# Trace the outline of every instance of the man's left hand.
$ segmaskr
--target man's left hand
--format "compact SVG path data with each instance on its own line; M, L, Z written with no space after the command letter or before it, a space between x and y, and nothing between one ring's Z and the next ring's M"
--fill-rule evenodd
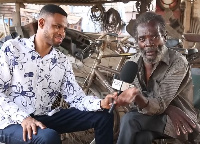
M183 134L192 133L193 131L193 129L195 129L197 125L194 122L190 117L179 108L175 106L169 105L167 109L166 108L165 112L170 118L173 124L177 134L178 135L182 134L180 133L182 132Z

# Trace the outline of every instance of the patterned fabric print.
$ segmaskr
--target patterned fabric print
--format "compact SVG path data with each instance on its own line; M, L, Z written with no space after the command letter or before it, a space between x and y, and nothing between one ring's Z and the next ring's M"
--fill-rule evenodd
M75 80L71 65L65 55L59 51L53 48L50 53L42 58L35 50L33 41L35 36L33 36L29 39L16 39L8 41L3 45L0 51L0 67L1 65L0 74L0 130L11 124L21 123L23 119L33 113L36 115L42 115L46 114L50 111L52 105L59 93L63 95L66 102L70 104L70 107L74 107L80 110L89 111L95 111L100 110L100 101L97 97L91 96L86 96Z

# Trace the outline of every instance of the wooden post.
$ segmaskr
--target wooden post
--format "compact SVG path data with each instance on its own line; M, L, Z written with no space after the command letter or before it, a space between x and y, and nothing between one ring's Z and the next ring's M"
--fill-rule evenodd
M8 18L8 25L10 28L11 24L11 20L12 19Z
M4 16L2 16L3 26L4 32L4 36L7 36L7 33L5 24L4 20Z
M16 28L17 33L23 37L24 37L23 32L21 26L21 20L20 9L20 5L21 7L20 3L16 3L15 6L16 4L16 12L13 18L14 22L14 25Z
M191 14L191 2L189 1L185 1L186 5L186 7L184 13L184 19L183 23L184 29L184 33L185 33L189 32L190 28ZM183 47L185 48L189 48L189 42L185 41L184 40Z

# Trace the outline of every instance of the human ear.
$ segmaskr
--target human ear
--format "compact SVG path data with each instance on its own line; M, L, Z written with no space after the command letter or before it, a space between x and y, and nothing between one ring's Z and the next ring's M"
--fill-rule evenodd
M40 18L38 21L38 27L43 28L45 22L44 18Z
M167 40L167 31L166 31L163 36L164 41L166 42Z

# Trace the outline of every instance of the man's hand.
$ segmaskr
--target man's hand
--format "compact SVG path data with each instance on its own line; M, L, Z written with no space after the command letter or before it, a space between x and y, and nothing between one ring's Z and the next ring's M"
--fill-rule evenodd
M25 118L22 122L21 125L23 129L23 140L26 141L27 131L28 133L28 137L31 141L32 137L32 132L35 136L37 133L37 127L38 125L41 129L45 129L47 127L40 122L31 117L29 117Z
M101 108L105 109L109 109L112 103L112 101L116 99L117 97L117 92L116 92L112 94L108 94L105 98L106 99L102 99L101 102ZM116 104L115 100L114 103L115 104Z
M175 106L169 105L167 109L166 108L165 112L170 118L173 124L176 131L177 135L180 135L181 131L184 134L188 133L192 133L193 131L192 129L196 128L196 125L189 116L184 113L181 109Z
M141 93L138 88L134 87L130 88L122 92L118 97L116 101L118 106L126 106L126 105L131 103L133 102L137 105L138 105L139 108L143 108L147 106L148 102L148 101Z

